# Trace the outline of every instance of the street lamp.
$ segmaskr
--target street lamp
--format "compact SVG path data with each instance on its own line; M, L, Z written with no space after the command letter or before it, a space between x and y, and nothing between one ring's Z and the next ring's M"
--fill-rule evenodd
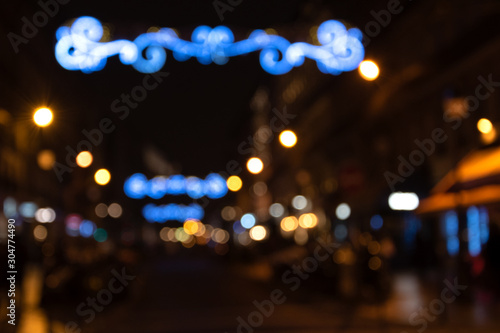
M247 163L247 168L250 173L254 174L258 174L262 171L264 166L262 160L256 157L252 157L254 158L250 158Z
M92 164L93 158L92 154L90 152L86 151L82 151L77 155L76 160L76 162L78 166L82 168L86 168Z
M108 184L111 178L110 172L106 169L100 169L95 173L94 177L95 181L98 185L104 185Z
M294 147L297 142L297 137L295 133L293 131L289 130L284 130L279 136L280 143L285 147L288 148Z
M53 115L52 111L48 108L44 107L40 108L39 108L34 112L33 117L33 119L36 125L40 127L45 127L51 124L53 120Z
M241 188L243 184L241 178L235 175L233 175L228 178L226 182L227 184L228 189L233 192L239 191Z
M486 119L487 118L483 118L478 121L477 126L478 129L481 133L486 134L490 133L493 129L493 126L490 120Z
M380 71L379 68L376 63L370 60L366 60L361 62L358 68L360 74L364 79L368 81L372 81L376 79L379 75Z

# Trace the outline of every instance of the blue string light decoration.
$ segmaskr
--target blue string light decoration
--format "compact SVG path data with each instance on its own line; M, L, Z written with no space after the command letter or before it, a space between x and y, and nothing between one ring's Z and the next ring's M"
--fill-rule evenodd
M125 180L123 189L125 193L129 198L136 199L142 199L147 196L153 199L160 199L167 195L187 195L193 199L198 199L205 196L211 199L218 199L224 197L228 192L226 181L221 175L214 173L207 175L204 180L196 177L186 177L182 175L173 175L168 177L158 176L148 180L146 176L137 172Z
M301 66L306 58L316 61L318 67L323 73L337 75L343 72L356 69L364 57L364 48L361 42L362 34L358 28L347 29L342 23L334 20L325 21L318 27L317 38L321 45L314 45L302 42L292 43L280 36L269 34L262 30L254 30L247 39L235 42L233 32L225 26L210 27L201 25L193 31L191 41L180 39L176 32L169 28L163 28L156 32L150 32L139 35L134 41L118 40L107 42L100 42L103 36L103 27L99 20L85 15L75 20L71 27L63 26L56 31L57 43L55 49L55 56L60 65L68 70L79 70L85 73L90 73L101 70L105 67L107 58L117 55L123 64L132 66L138 71L144 73L153 73L159 71L165 64L167 57L166 50L170 50L177 61L185 61L194 57L202 64L207 65L213 63L220 65L227 64L229 58L260 51L260 63L263 69L271 74L278 75L287 73L295 67Z

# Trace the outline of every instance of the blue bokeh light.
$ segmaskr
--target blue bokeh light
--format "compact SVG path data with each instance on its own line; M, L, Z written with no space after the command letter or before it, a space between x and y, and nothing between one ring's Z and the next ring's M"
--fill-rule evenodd
M226 181L221 175L214 173L210 173L205 179L205 195L212 199L216 199L224 197L228 193L228 189Z
M204 182L200 179L196 177L188 177L185 182L186 192L186 194L190 197L194 199L198 199L204 196L205 194L205 186Z
M240 234L244 232L247 229L242 226L240 221L235 221L233 225L233 230L236 234Z
M448 211L444 216L444 229L445 233L447 250L450 256L456 256L459 252L460 246L460 242L458 237L459 227L458 217L455 211Z
M79 232L82 237L87 238L91 237L97 229L95 223L89 220L83 220L80 225L79 228Z
M148 187L148 180L143 174L137 173L131 176L125 181L124 186L124 191L127 196L134 199L140 199L145 198Z
M251 229L256 223L256 219L254 215L250 213L249 213L242 215L240 222L243 227L247 229Z
M476 206L472 206L467 209L467 217L468 239L468 246L469 254L473 257L478 256L481 252L481 248L480 225L480 216L479 211Z
M38 207L34 202L24 202L20 204L18 209L20 214L24 217L27 218L33 218Z
M186 180L184 176L182 175L173 175L167 179L167 183L166 190L165 194L175 195L179 195L186 194Z
M335 236L338 241L343 241L347 238L348 234L348 230L346 226L343 224L339 224L335 227L334 232Z
M481 207L480 206L479 211L480 235L481 241L483 245L487 243L489 239L489 215L488 211L485 207Z
M292 43L280 36L270 35L262 30L254 30L247 39L235 42L233 33L229 28L222 26L211 28L207 26L200 26L194 29L190 41L182 40L172 29L163 28L156 32L145 33L138 36L134 41L122 40L99 42L103 34L103 26L96 18L85 16L75 20L71 27L61 26L56 33L57 42L54 55L61 66L69 70L79 70L87 74L105 68L107 58L117 55L123 64L131 65L140 72L145 73L157 72L164 66L167 56L165 50L171 50L176 61L184 61L194 57L203 65L214 63L220 65L226 64L230 58L260 51L260 62L263 69L269 73L276 75L285 74L295 67L301 66L306 58L316 61L319 70L324 73L337 75L344 71L355 70L364 57L364 48L361 42L362 34L360 30L355 28L347 29L341 22L333 20L323 22L319 27L317 33L318 41L323 45L314 45L302 42Z
M381 216L379 215L374 215L370 220L370 225L373 230L378 230L382 228L383 224L383 220Z

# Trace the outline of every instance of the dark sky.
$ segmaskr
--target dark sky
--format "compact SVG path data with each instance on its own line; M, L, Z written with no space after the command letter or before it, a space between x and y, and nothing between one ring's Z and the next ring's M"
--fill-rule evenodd
M211 65L205 66L192 59L182 63L173 59L170 53L162 71L170 73L169 77L157 88L149 93L147 98L122 121L110 110L110 104L124 93L129 93L134 86L141 84L145 75L136 71L132 67L121 64L116 57L110 59L102 71L89 74L63 69L54 59L55 30L69 20L85 15L93 16L112 27L112 39L124 38L132 40L152 26L177 28L183 39L189 39L193 28L202 24L213 26L223 24L232 28L238 38L243 38L254 29L271 27L287 31L292 28L302 4L298 1L244 1L231 12L224 13L224 22L221 21L211 1L81 1L73 0L64 5L60 5L54 16L25 44L19 45L19 52L15 53L7 37L2 38L2 77L1 106L25 121L29 121L34 107L47 104L55 110L55 120L51 130L44 130L43 145L56 150L59 160L64 158L63 142L74 147L81 138L81 130L95 128L102 117L111 117L119 129L116 135L129 135L137 143L151 144L159 148L170 161L182 164L183 172L202 176L210 171L222 170L228 159L236 154L237 144L249 134L250 115L249 101L257 87L273 79L259 66L258 53L233 59L225 66ZM35 2L20 1L6 4L7 8L3 11L3 36L10 32L20 35L24 16L32 22L32 16L42 8ZM112 149L127 149L116 144L121 140L104 137Z

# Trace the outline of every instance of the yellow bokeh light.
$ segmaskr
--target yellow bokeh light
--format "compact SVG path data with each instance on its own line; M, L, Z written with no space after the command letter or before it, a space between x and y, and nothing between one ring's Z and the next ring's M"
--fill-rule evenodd
M247 168L249 172L253 174L257 174L261 172L262 171L264 166L262 160L256 157L252 157L254 158L250 158L247 163Z
M487 118L483 118L478 121L477 126L478 129L481 133L486 134L490 133L493 129L493 126L490 120L486 119Z
M267 233L266 229L262 226L258 225L260 226L255 226L251 229L250 230L249 234L252 240L258 241L262 240L266 237Z
M40 127L45 127L51 124L53 120L53 114L51 110L47 108L43 107L36 110L33 116L33 119L36 125Z
M83 168L86 168L92 164L93 158L92 154L90 152L86 151L82 151L77 155L76 160L77 165Z
M299 225L299 223L296 217L292 216L289 216L282 219L280 225L282 230L285 231L294 231Z
M306 229L308 228L312 228L316 226L318 220L316 215L312 213L308 213L306 214L302 214L299 218L298 222L301 227Z
M51 170L55 162L55 154L50 150L43 150L38 153L37 160L39 167L44 170Z
M364 79L368 81L372 81L376 79L379 75L380 71L379 68L375 62L368 60L366 60L361 62L358 68L360 74Z
M280 143L285 147L290 148L294 146L297 142L297 138L296 134L292 131L288 130L284 130L279 136Z
M235 192L241 189L243 184L241 178L235 175L233 175L228 178L226 182L229 190Z
M188 220L184 222L184 231L189 235L193 235L197 233L199 229L199 226L198 221L192 220Z
M108 170L104 169L100 169L95 173L94 178L96 183L100 185L104 185L108 184L111 178L111 176Z

